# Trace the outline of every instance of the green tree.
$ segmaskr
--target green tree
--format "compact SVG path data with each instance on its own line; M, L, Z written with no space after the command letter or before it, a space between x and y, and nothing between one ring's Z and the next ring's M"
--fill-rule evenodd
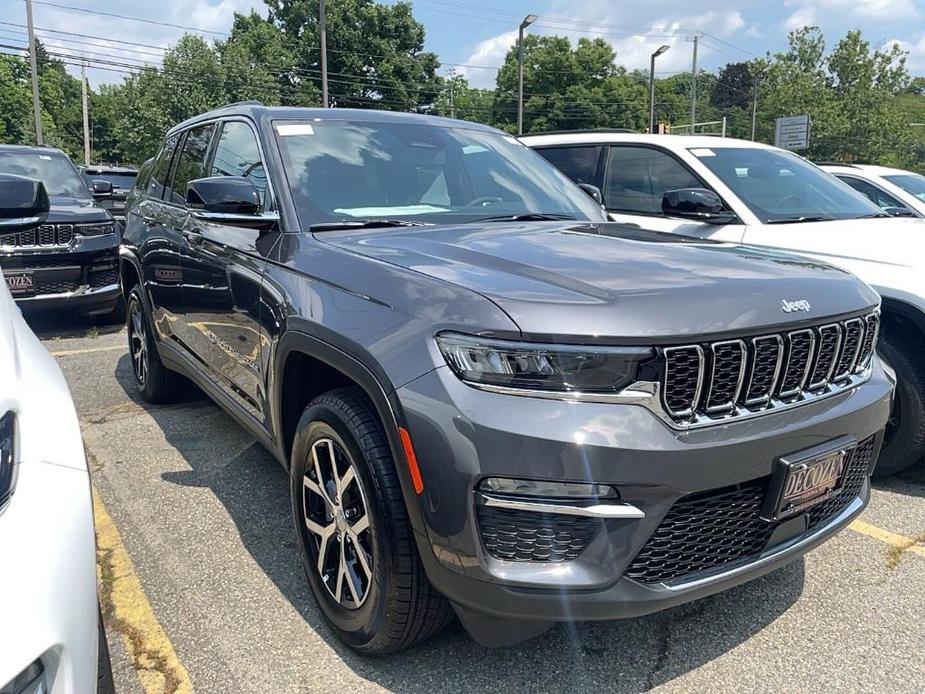
M424 51L425 29L413 16L410 3L380 4L370 0L330 0L326 5L329 92L332 105L342 107L381 108L393 110L419 111L431 109L440 91L440 81L436 73L439 64L436 54ZM270 21L279 27L294 56L294 73L300 82L311 80L320 90L320 46L317 0L267 0Z

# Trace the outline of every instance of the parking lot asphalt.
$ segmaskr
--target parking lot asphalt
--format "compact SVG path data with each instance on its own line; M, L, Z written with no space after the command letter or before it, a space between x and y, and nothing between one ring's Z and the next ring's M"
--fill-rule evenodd
M104 601L120 601L105 606L118 692L346 692L389 690L398 692L563 691L764 692L922 692L925 675L925 549L911 541L925 538L925 470L878 484L862 521L805 557L763 578L711 598L640 619L558 627L545 636L509 649L489 650L474 644L458 625L411 651L382 660L358 657L335 640L315 606L304 579L291 526L286 475L282 468L220 409L203 398L172 406L151 406L137 400L122 329L78 325L64 328L43 322L32 324L62 366L78 410L99 501L111 523L100 551L115 542L126 557L101 571Z

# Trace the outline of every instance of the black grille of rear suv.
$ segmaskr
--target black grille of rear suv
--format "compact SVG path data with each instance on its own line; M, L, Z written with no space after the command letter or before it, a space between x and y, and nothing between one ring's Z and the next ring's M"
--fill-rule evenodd
M74 237L74 224L46 224L14 233L0 234L0 246L17 247L68 246Z
M677 424L688 425L797 402L855 385L859 380L851 377L866 371L874 351L879 324L879 314L875 312L865 316L784 333L702 344L663 348L661 352L664 363L662 406Z
M691 580L701 573L722 568L726 565L753 560L762 552L778 524L764 520L760 514L770 478L763 478L742 485L688 495L674 504L646 543L625 571L626 576L643 583L677 582L681 579ZM862 442L851 452L840 493L808 510L808 531L813 530L843 511L861 492L875 454L875 436Z

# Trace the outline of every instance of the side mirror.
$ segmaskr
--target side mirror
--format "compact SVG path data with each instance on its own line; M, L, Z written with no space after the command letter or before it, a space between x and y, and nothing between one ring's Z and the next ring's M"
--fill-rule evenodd
M599 204L603 206L604 202L601 190L597 186L586 183L578 183L577 185Z
M109 197L112 193L113 187L111 182L100 179L94 179L91 184L91 192L94 197Z
M0 173L0 228L4 229L35 226L44 222L47 218L50 206L49 199L44 184L40 181L15 175Z
M197 179L189 182L186 195L186 203L191 215L198 219L212 223L246 227L267 228L279 222L279 215L272 212L261 213L261 193L252 181L244 177L221 176Z
M916 217L915 213L911 209L903 207L890 206L883 208L883 211L893 217Z
M735 222L737 218L733 212L726 209L720 197L711 190L703 188L684 188L665 192L662 201L662 211L667 216L676 217L713 224L726 224Z

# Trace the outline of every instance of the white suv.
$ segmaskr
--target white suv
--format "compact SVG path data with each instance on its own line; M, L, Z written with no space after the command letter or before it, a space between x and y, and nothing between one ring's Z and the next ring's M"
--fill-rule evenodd
M896 403L876 474L889 475L920 461L925 453L925 299L925 220L891 216L864 196L796 154L754 142L718 137L651 135L601 131L524 136L520 138L577 182L600 188L608 214L614 220L680 234L726 242L752 244L800 253L847 269L873 286L882 296L883 325L879 351L895 371L898 381ZM783 310L804 297L781 297Z
M819 164L822 169L828 171L871 200L892 214L925 218L925 176L905 170L883 166L852 164Z

